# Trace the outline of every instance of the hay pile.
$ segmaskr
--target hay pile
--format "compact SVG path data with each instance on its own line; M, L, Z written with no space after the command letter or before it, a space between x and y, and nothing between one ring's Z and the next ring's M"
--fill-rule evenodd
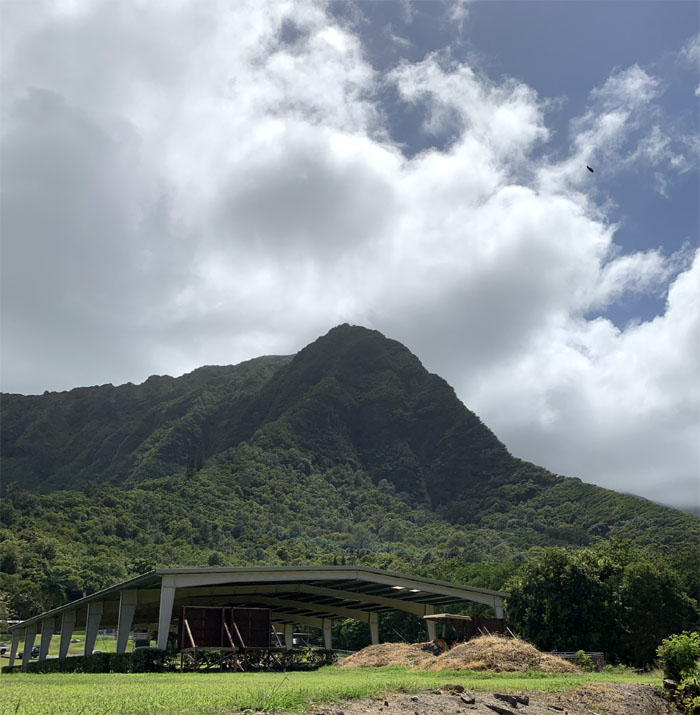
M432 663L437 658L429 653L420 649L421 644L395 643L382 643L375 645L371 645L343 659L338 665L342 667L374 667L397 666L409 666L419 669L428 669L420 667L424 660Z
M500 636L482 636L458 645L437 657L421 649L422 644L386 643L370 646L346 658L340 663L341 667L363 667L408 666L418 670L438 671L443 670L467 670L501 672L522 672L528 670L535 670L547 672L577 672L577 668L572 663L546 653L542 653L530 644L517 638L510 639Z
M532 645L520 639L515 638L511 639L497 636L483 636L458 645L436 658L427 669L432 670L467 670L501 672L520 672L528 670L534 670L546 672L578 672L576 666L558 657L540 651Z

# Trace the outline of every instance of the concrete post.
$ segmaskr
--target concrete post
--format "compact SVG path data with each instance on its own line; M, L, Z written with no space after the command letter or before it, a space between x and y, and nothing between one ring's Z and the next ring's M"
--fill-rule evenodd
M40 649L39 660L43 660L46 659L49 649L55 625L55 621L53 618L49 618L42 621Z
M161 586L157 646L160 650L165 650L167 646L175 594L175 586L169 584L164 576Z
M37 627L36 623L32 623L26 628L24 642L24 647L21 668L22 672L26 672L27 664L29 663L31 655L31 651L34 645L35 638L37 633Z
M324 645L326 650L332 650L332 619L323 619L323 625Z
M63 611L61 625L61 636L59 650L59 658L63 658L67 657L68 651L76 620L76 611L74 610Z
M378 614L374 612L369 612L369 622L371 637L371 642L373 646L379 643L379 621Z
M432 620L426 620L425 622L427 625L428 640L431 641L437 639L437 633L436 622ZM433 615L435 612L435 607L431 605L425 605L425 615Z
M494 609L495 617L500 619L504 618L504 612L503 601L500 599L494 601Z
M91 655L94 648L99 627L102 615L103 603L94 601L88 603L86 622L85 642L84 649L84 655Z
M285 646L286 650L293 650L293 630L294 626L292 623L284 624L284 632Z
M18 650L20 638L24 637L24 630L15 629L12 634L12 639L9 657L9 666L13 667L14 663Z
M138 594L138 590L124 590L120 592L120 600L118 618L117 644L116 649L116 653L124 653L128 642L129 633L130 633L137 604Z

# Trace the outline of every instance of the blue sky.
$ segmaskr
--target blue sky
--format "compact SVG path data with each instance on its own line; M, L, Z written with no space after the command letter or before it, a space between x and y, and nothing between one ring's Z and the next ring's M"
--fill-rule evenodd
M467 61L495 83L512 76L536 90L541 98L553 101L546 118L553 135L541 150L554 156L568 153L570 138L569 121L585 111L591 90L603 84L612 71L636 64L662 80L663 93L653 121L674 125L679 133L697 136L700 128L698 105L698 61L678 61L678 51L697 33L700 26L700 4L689 0L502 0L465 3L462 20L450 17L455 4L421 0L412 3L388 2L331 3L337 16L353 23L361 37L372 65L384 73L404 60L419 61L432 52L444 53L459 61ZM597 194L610 202L607 213L610 221L619 225L614 242L625 252L662 247L668 255L697 242L700 235L700 183L697 169L673 176L663 196L655 185L654 172L633 167L625 171L606 164L606 155L593 158ZM425 112L397 100L394 90L385 93L385 105L395 140L403 143L408 154L443 145L446 138L427 135L420 130ZM647 320L663 312L666 296L662 289L653 294L628 296L598 312L622 328L628 321Z
M700 506L700 251L698 247L698 101L700 42L697 2L324 2L317 0L154 1L5 0L1 26L0 187L2 390L27 394L104 383L142 382L151 374L180 375L205 364L232 364L264 354L291 354L341 322L365 325L407 345L429 370L443 376L514 454L565 475L690 509Z

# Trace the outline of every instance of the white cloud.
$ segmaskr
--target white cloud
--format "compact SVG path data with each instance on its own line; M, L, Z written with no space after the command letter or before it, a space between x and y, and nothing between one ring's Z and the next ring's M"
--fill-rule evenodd
M140 381L153 372L177 374L205 363L232 363L263 353L290 353L342 320L365 324L406 342L429 368L445 376L515 453L560 471L615 488L680 503L694 498L697 466L697 310L698 264L654 250L622 255L585 171L585 162L606 156L622 168L644 164L666 180L671 170L685 170L690 148L652 118L661 83L637 66L611 74L572 128L571 155L557 164L540 156L550 132L544 121L545 100L515 79L494 83L446 55L432 54L417 63L405 62L380 78L365 59L360 38L328 16L322 5L292 2L208 3L81 3L76 0L58 5L11 4L12 42L3 48L3 354L4 389L32 392L102 382ZM426 128L448 142L409 158L389 141L378 96L388 85L427 114ZM662 294L669 292L664 315L620 329L591 313L633 294ZM671 497L665 485L678 484Z

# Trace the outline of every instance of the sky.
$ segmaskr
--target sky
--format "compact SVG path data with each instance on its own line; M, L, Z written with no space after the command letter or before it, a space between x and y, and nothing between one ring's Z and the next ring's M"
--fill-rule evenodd
M30 394L105 383L143 382L151 374L180 375L204 364L232 364L264 354L292 354L340 322L365 325L407 345L430 371L439 373L515 455L562 474L685 509L700 507L700 310L699 191L700 5L691 1L316 2L216 0L5 0L0 6L1 379L3 391Z

